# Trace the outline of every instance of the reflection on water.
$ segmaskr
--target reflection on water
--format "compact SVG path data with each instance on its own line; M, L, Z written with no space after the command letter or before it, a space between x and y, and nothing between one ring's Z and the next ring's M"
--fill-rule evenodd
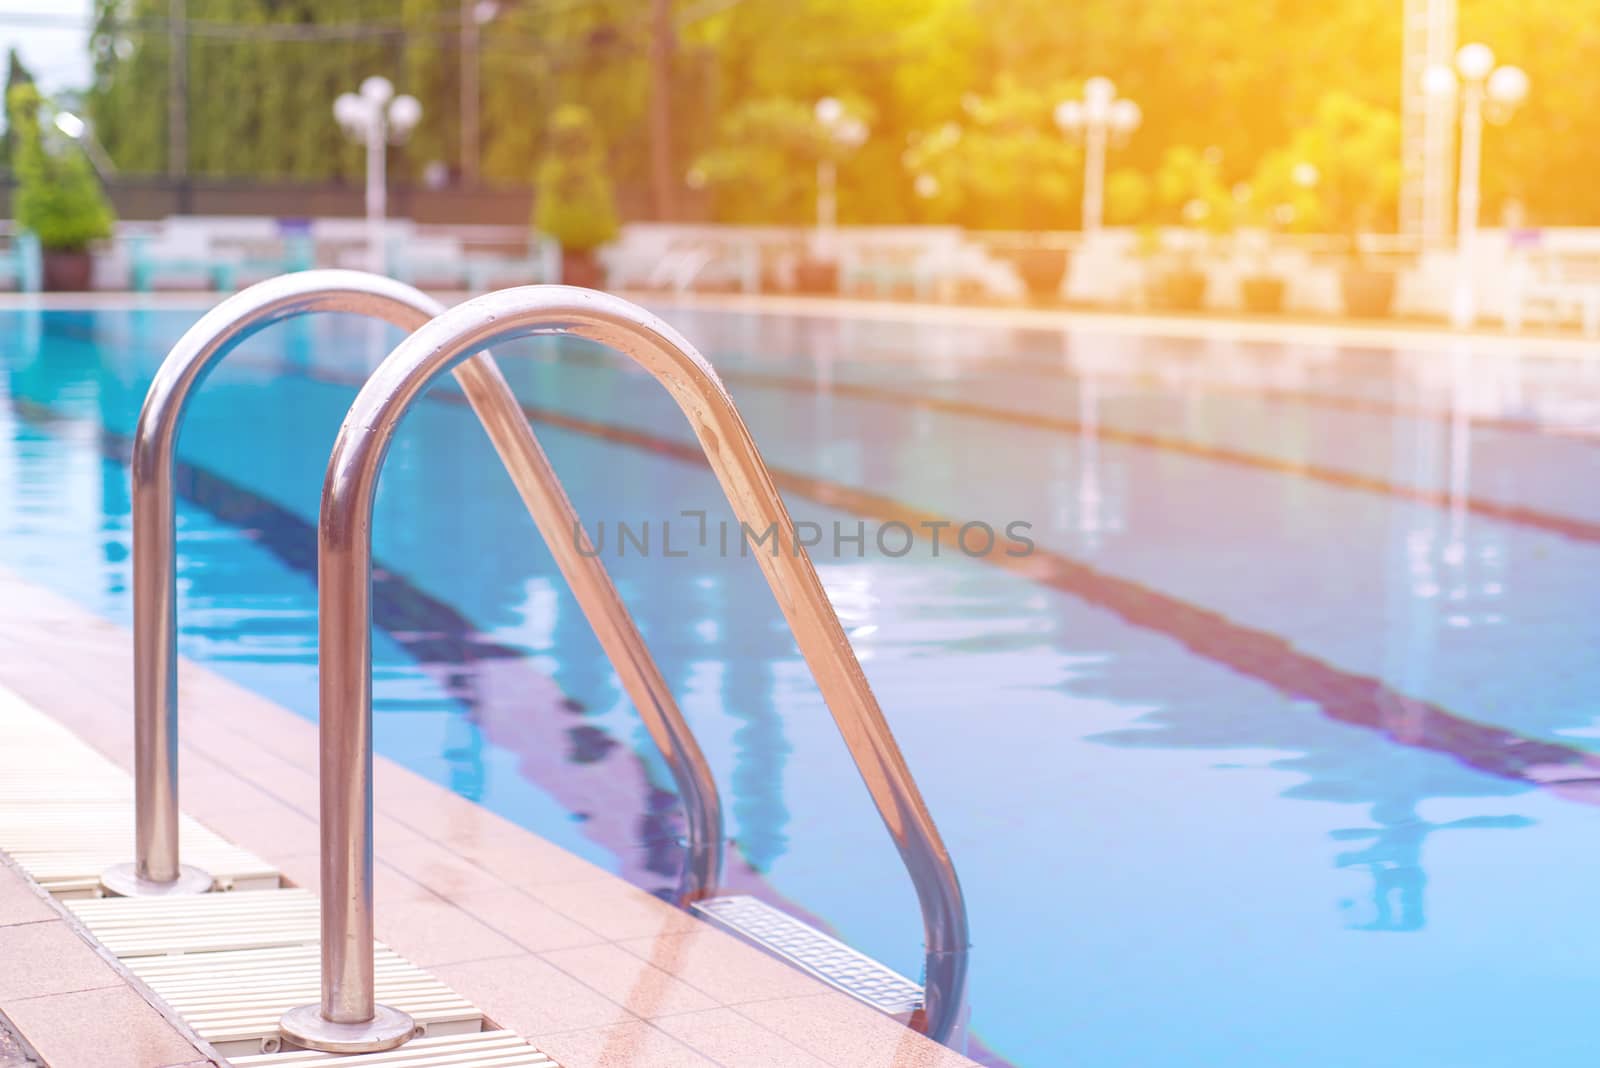
M1424 891L1428 880L1422 864L1422 849L1425 839L1436 831L1458 829L1512 829L1530 826L1533 821L1517 815L1471 817L1442 823L1432 823L1420 817L1409 802L1394 800L1374 804L1371 815L1376 827L1336 829L1330 833L1335 840L1352 842L1371 841L1368 846L1339 853L1334 860L1340 868L1361 867L1369 871L1373 880L1371 917L1364 922L1352 921L1355 928L1372 931L1415 931L1425 927Z
M1473 494L1555 510L1535 461L1582 470L1580 423L1600 410L1589 371L1444 353L1428 359L1305 345L1280 346L700 314L681 324L718 356L763 448L779 467L935 511L988 516L1004 506L1039 521L1041 571L1028 577L957 557L820 561L823 577L926 790L971 894L976 936L973 1025L1003 1064L1137 1063L1147 1036L1125 1016L1158 1012L1193 1041L1192 1064L1240 1018L1198 976L1231 950L1185 910L1208 901L1223 932L1243 913L1285 962L1233 980L1250 1013L1289 1018L1292 960L1337 960L1353 974L1376 967L1364 932L1407 931L1408 958L1433 971L1472 947L1438 912L1480 889L1465 855L1487 868L1514 847L1529 871L1568 862L1546 843L1553 814L1532 786L1541 767L1582 768L1590 756L1565 732L1593 725L1593 677L1569 603L1586 592L1549 536L1465 506ZM660 893L671 893L681 861L682 820L665 770L471 417L445 387L405 423L379 497L375 605L379 739L390 754ZM908 971L918 962L914 902L771 599L749 559L617 560L606 558L716 768L737 847L729 882L831 924L848 940ZM306 714L314 712L314 517L327 448L375 348L368 329L325 318L262 336L204 387L182 446L181 611L184 647ZM0 560L125 619L127 591L126 437L159 352L187 323L175 314L24 315L0 335L8 399L0 441ZM707 472L643 449L540 428L588 523L725 511ZM528 400L680 442L689 432L654 386L561 346L543 346L544 359L507 361L508 376ZM1443 508L1313 486L1278 461L1327 465L1445 494ZM1399 1030L1389 1048L1416 1051L1438 1018L1391 1019L1359 991L1326 994L1344 1017ZM989 422L912 402L940 396L1061 419L1070 431ZM1278 463L1244 465L1113 437L1153 431ZM1493 935L1533 889L1516 886L1473 922ZM1235 1063L1320 1063L1262 1040L1258 1053L1228 1045ZM1234 570L1208 586L1197 547L1215 543ZM850 518L815 500L789 490L796 519ZM1576 666L1548 684L1519 664L1557 655ZM1155 943L1169 989L1128 964ZM1505 678L1501 697L1478 686L1472 663ZM861 383L906 391L906 402L842 389ZM798 379L781 390L753 380L751 370ZM1141 1063L1183 1063L1147 1050ZM1343 878L1370 880L1355 899Z

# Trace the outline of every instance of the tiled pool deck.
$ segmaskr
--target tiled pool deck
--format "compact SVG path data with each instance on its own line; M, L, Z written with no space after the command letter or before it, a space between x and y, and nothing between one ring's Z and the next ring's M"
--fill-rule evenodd
M437 976L501 1026L518 1031L567 1068L956 1068L974 1063L468 801L379 756L375 761L377 934L384 943ZM127 975L86 943L66 916L8 865L0 873L0 1008L52 1068L164 1068L215 1063L195 1041L157 1011ZM295 714L188 662L181 666L181 804L187 813L273 864L294 884L317 888L317 728ZM123 629L0 569L0 682L131 772L131 640Z

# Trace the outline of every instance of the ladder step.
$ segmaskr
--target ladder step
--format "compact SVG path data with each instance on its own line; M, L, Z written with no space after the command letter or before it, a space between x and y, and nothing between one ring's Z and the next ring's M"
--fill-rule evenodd
M184 1018L191 1027L226 1057L257 1054L276 1048L281 1014L294 1007L317 1002L320 995L320 951L315 944L288 948L195 953L170 957L129 958L124 963ZM443 983L384 946L375 950L376 1000L410 1014L426 1035L452 1037L481 1032L482 1013Z
M698 914L774 956L810 974L874 1008L892 1016L905 1017L924 1006L924 988L877 961L754 897L740 895L714 898L694 903L692 908Z
M72 900L64 902L107 948L121 958L182 953L195 953L316 944L321 933L317 897L300 888L285 888L247 893L210 894L177 898L115 898Z
M396 1050L380 1053L354 1054L333 1054L291 1049L274 1055L236 1056L229 1059L234 1068L391 1068L506 1068L559 1068L556 1062L510 1031L484 1031L473 1034L418 1038Z

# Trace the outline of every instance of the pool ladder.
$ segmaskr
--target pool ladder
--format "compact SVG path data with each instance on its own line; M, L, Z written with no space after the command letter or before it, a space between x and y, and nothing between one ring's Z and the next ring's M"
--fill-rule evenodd
M453 371L671 772L686 809L687 855L678 889L679 904L946 1045L962 1043L968 948L966 907L951 859L758 450L724 386L706 360L670 326L626 300L563 286L533 286L494 292L449 309L401 282L359 272L318 270L282 276L250 287L219 304L182 337L157 372L135 434L132 465L136 748L136 858L102 876L106 892L133 896L199 893L213 888L211 874L180 864L178 838L174 500L176 443L189 394L238 343L274 322L315 311L352 311L413 330L363 385L339 432L326 474L318 533L322 1001L287 1012L281 1025L286 1039L308 1048L355 1052L394 1048L416 1031L406 1014L377 1003L374 994L371 685L371 523L378 476L398 422L430 384ZM651 372L683 410L738 520L754 530L778 532L773 552L755 555L913 882L921 906L925 938L924 982L920 985L756 898L719 895L724 829L719 796L707 762L509 387L485 349L516 338L552 334L585 338L609 346Z

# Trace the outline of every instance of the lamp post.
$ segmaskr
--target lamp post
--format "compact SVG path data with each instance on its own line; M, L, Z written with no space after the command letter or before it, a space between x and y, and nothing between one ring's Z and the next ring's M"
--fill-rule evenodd
M420 102L411 95L395 96L392 82L381 76L371 76L362 82L359 93L344 92L334 102L333 115L351 138L365 144L367 153L365 199L369 269L374 273L385 274L386 264L383 228L387 202L386 149L389 143L401 144L420 121L422 110Z
M837 155L860 148L868 137L868 128L860 119L847 115L841 102L834 97L825 97L817 101L814 110L816 121L827 142L817 164L817 223L819 234L818 246L826 245L837 222Z
M1083 98L1063 100L1055 109L1055 120L1062 131L1070 136L1082 138L1085 146L1085 168L1082 207L1082 227L1086 233L1100 230L1103 216L1104 182L1108 141L1114 136L1119 144L1137 128L1142 120L1142 112L1136 103L1126 98L1117 98L1114 84L1106 77L1091 77L1084 85Z
M1456 53L1454 70L1442 64L1429 68L1425 76L1425 91L1439 98L1460 96L1460 155L1457 198L1457 278L1452 303L1452 322L1459 327L1470 326L1476 320L1476 299L1472 272L1480 207L1481 145L1483 121L1504 124L1527 95L1529 78L1519 67L1508 65L1496 67L1494 54L1486 44L1468 43Z

